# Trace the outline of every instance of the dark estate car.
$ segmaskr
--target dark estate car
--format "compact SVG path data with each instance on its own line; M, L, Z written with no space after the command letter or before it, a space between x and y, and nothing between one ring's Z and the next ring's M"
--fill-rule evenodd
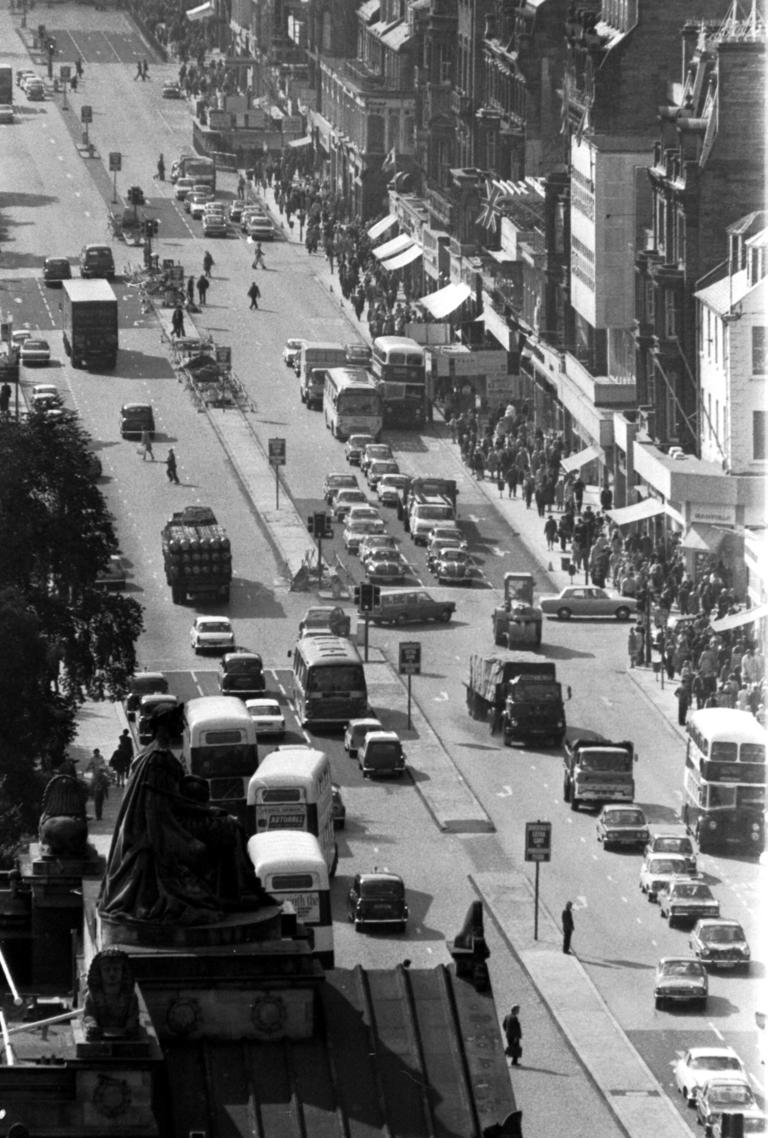
M81 251L79 261L81 278L105 278L111 281L115 276L115 267L113 254L111 248L107 245L88 244Z
M122 405L120 417L120 433L122 438L140 438L145 429L149 432L150 438L154 438L155 426L153 413L151 405L140 403L130 403Z
M219 687L223 695L236 696L244 700L260 695L266 689L262 658L256 653L239 651L224 653L219 670Z

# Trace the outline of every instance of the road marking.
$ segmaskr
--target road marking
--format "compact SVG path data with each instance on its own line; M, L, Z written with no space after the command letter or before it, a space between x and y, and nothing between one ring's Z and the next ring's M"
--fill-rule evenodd
M447 702L450 698L448 693L442 690L439 695L433 698L433 702Z
M511 797L513 792L511 787L506 784L502 788L502 790L498 792L496 796L500 798Z

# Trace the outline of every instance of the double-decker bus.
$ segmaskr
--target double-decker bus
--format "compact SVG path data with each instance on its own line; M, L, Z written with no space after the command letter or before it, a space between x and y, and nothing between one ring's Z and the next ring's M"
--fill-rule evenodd
M703 851L733 847L756 853L763 851L765 833L767 732L750 713L736 709L712 708L691 713L687 725L687 744L684 780L683 819L687 827L693 832Z
M368 434L378 440L383 424L382 399L374 381L365 369L356 367L343 368L330 368L325 373L323 404L325 424L336 439L345 440L352 434Z
M304 637L298 641L293 651L293 700L298 720L303 727L345 727L349 720L365 716L368 709L367 689L363 662L355 645L345 638L329 635L325 636Z
M298 919L307 927L312 938L313 951L325 968L333 968L335 963L331 901L328 869L319 841L315 835L296 831L272 830L254 835L248 842L248 853L256 876L265 891L278 901L291 903Z
M424 348L413 339L401 336L381 336L373 340L371 370L382 396L384 426L419 427L424 425L426 414L426 377Z
M328 872L332 877L336 870L337 854L333 817L332 777L329 760L325 753L309 746L288 744L279 747L264 758L258 770L252 775L247 788L248 833L260 834L275 830L303 831L314 835L318 840Z
M246 800L249 781L258 764L258 755L256 726L241 699L231 696L211 696L192 699L185 704L182 744L182 760L189 773L205 779L208 784L211 803L226 809L246 824Z

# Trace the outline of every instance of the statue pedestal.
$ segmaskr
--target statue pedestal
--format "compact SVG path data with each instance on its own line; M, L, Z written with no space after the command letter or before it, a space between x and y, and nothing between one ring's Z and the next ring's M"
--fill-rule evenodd
M69 990L72 979L72 939L81 929L83 909L83 883L85 879L100 880L105 866L104 858L91 846L86 851L86 856L79 858L63 858L46 856L38 843L31 843L28 850L20 859L21 875L30 889L31 903L30 921L31 933L31 985L55 985Z

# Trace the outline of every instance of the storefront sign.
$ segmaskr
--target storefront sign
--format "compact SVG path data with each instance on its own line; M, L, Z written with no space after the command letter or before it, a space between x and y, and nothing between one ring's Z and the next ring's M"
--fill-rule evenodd
M727 504L709 503L689 503L689 524L699 523L718 524L730 526L735 525L735 508Z

